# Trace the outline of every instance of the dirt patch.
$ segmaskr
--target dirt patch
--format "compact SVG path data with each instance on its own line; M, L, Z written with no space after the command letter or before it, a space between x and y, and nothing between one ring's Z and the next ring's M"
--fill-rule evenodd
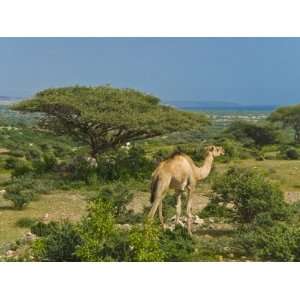
M143 213L145 209L146 208L150 208L151 204L149 200L150 198L150 194L146 192L136 192L133 199L129 204L126 209L132 210L136 213ZM192 209L193 213L197 213L201 211L206 207L209 202L209 198L201 193L196 192L193 196Z
M287 203L292 204L292 203L299 202L300 200L300 192L285 192L284 194L284 198Z

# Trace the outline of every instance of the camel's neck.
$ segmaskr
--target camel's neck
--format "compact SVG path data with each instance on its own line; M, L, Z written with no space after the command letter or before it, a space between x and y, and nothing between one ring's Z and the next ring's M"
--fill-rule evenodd
M210 174L212 167L214 159L213 155L210 152L205 159L203 165L199 168L196 169L196 174L197 180L202 180L206 178Z

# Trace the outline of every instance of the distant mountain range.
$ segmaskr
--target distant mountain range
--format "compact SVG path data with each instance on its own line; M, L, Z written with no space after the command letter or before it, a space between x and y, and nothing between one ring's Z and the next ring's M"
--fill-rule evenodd
M4 101L2 100L7 101L12 99L12 98L8 96L1 96L0 94L0 101Z

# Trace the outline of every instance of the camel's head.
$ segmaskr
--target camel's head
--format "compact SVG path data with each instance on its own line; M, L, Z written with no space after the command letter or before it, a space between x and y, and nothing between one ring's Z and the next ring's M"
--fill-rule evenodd
M214 158L215 157L221 156L225 154L225 151L223 147L217 146L211 145L213 146L209 146L206 148L208 152L212 154Z

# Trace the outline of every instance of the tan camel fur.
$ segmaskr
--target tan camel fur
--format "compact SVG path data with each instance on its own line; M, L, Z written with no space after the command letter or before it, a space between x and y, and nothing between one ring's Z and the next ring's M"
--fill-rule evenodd
M152 175L151 194L151 199L152 207L148 215L151 220L159 207L159 217L161 223L164 227L164 223L162 211L162 201L169 189L174 189L177 203L176 206L176 224L178 224L181 213L181 199L183 191L187 191L187 205L186 209L187 219L187 228L190 235L192 234L191 230L192 212L192 194L195 189L197 182L206 178L210 173L213 164L214 158L225 154L223 147L210 146L206 148L207 153L203 164L200 168L196 166L190 157L182 153L176 153L166 160L160 163Z

